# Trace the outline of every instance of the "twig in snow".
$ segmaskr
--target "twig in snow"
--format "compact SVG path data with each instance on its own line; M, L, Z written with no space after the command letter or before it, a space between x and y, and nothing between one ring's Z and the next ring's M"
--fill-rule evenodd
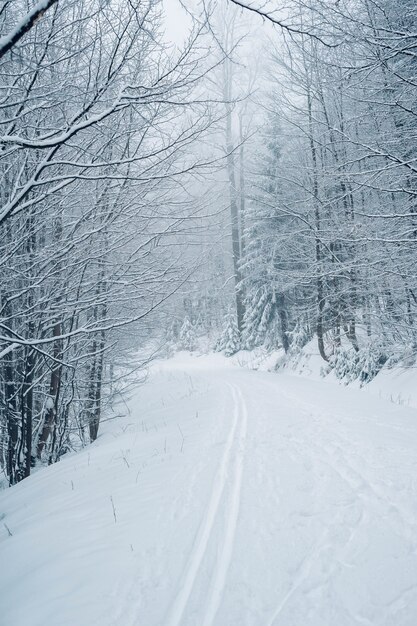
M4 523L4 527L5 527L8 533L9 537L12 537L13 535L13 534L9 528L6 523Z
M177 425L179 430L182 437L181 450L182 453L183 451L183 449L185 438L181 429L178 423Z
M111 504L112 504L113 514L115 522L116 523L117 523L117 519L116 512L114 504L113 498L114 497L110 496Z

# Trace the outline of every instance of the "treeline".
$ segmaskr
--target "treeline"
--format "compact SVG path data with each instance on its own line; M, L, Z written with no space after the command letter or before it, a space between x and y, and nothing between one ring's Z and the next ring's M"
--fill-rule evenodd
M202 164L189 148L211 126L212 118L207 102L195 96L196 86L209 69L199 40L204 26L195 28L181 50L167 50L161 25L160 1L114 2L69 0L45 3L5 2L0 11L1 44L0 71L0 463L7 481L12 485L28 475L36 462L52 463L82 442L96 439L103 409L110 400L115 384L114 365L124 361L127 353L149 339L144 321L186 279L189 268L183 268L175 246L184 220L179 198L187 178Z
M238 147L234 153L238 168L245 170L245 188L236 183L234 193L245 197L246 207L240 214L240 248L237 314L228 328L235 338L235 347L281 346L287 351L295 351L315 336L318 353L342 376L347 374L369 380L387 360L414 360L417 347L416 317L417 305L417 60L416 56L417 6L412 0L346 1L331 3L315 0L292 3L291 11L284 13L279 35L275 30L261 60L264 72L261 93L250 96L258 118L256 139L249 140L245 160L240 163ZM239 325L239 342L232 326ZM243 299L244 315L238 312Z

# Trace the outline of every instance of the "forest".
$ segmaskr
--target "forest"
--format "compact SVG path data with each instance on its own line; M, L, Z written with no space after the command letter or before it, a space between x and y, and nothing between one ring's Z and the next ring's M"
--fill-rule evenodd
M416 45L417 7L414 0L292 0L288 1L222 0L178 3L176 41L169 36L174 2L156 0L4 0L0 9L0 195L0 453L4 484L12 485L29 476L35 467L51 464L97 438L101 421L114 416L129 380L142 377L145 366L157 355L196 349L203 338L208 348L230 354L259 347L282 351L284 360L294 358L313 340L327 372L333 370L338 378L368 383L382 367L413 366L417 353L417 226Z

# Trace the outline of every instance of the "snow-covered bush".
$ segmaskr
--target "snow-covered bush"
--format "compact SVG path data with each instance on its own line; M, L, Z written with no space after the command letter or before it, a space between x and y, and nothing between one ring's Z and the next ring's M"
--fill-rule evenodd
M296 353L300 351L308 342L311 339L305 326L302 323L298 322L297 323L293 330L286 333L289 335L291 348L291 352Z
M369 345L364 347L357 353L353 348L340 347L330 361L330 364L337 378L343 380L347 384L355 380L359 380L363 384L370 382L378 373L386 362L387 358L383 350L380 346L373 346Z
M330 359L330 363L333 368L334 373L337 378L345 381L346 384L358 378L360 374L361 368L359 356L357 352L352 348L340 347Z
M387 357L384 351L381 347L372 346L368 346L365 350L361 351L361 371L359 376L361 383L368 383L376 376L387 361Z

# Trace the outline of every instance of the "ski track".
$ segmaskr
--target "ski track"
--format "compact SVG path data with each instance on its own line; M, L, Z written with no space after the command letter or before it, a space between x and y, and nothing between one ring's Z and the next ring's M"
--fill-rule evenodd
M222 500L231 472L234 444L239 446L235 456L233 485L230 508L228 508L224 544L222 554L214 576L214 584L204 620L204 626L211 625L219 606L232 554L234 539L238 516L243 467L244 444L246 439L247 423L247 410L240 390L236 385L228 384L231 390L233 401L233 422L228 437L222 459L214 480L209 504L197 537L196 543L188 560L185 576L181 584L181 590L177 595L166 622L166 626L180 626L205 555L208 549L210 539Z
M366 626L413 626L417 600L417 524L413 448L407 445L408 430L413 435L412 421L393 422L379 403L362 404L343 407L344 395L324 399L311 384L298 394L294 380L238 370L218 371L203 368L195 386L187 370L165 375L178 381L178 394L168 387L173 406L179 405L178 417L197 411L195 425L188 430L183 457L175 428L177 417L172 418L167 440L164 432L145 447L146 437L135 436L132 444L125 438L123 447L132 447L133 463L135 445L142 445L134 467L122 465L111 488L118 514L117 524L109 523L109 504L100 518L86 518L100 534L100 554L110 543L109 560L126 550L125 561L116 559L117 577L106 589L105 608L92 609L90 620L63 619L62 626L103 624L109 626L299 626ZM171 477L177 468L178 495L174 488L144 521L143 543L133 518L154 492L163 494L169 471ZM96 462L96 466L120 463L121 449L118 444ZM89 565L96 559L96 546L89 562L85 545L72 539L71 550ZM212 412L204 414L207 381L217 393ZM136 478L151 460L153 472L141 487ZM169 451L155 461L154 446L157 453L165 446ZM58 550L52 562L60 562L66 551ZM381 585L374 575L373 566L384 575ZM73 472L63 473L66 484L72 484ZM7 521L18 538L19 524ZM30 622L37 626L47 622L43 607L42 620ZM9 626L26 626L29 620L8 623ZM96 500L109 499L107 487ZM90 449L92 457L107 447ZM66 608L63 599L56 599L57 607ZM109 569L100 593L112 575ZM64 463L49 472L66 470ZM86 576L82 587L89 589L90 582ZM67 589L67 573L68 564L62 588ZM369 562L360 558L362 553L369 554ZM77 576L72 585L79 593ZM136 511L136 498L142 498ZM86 494L95 493L90 486Z
M241 416L240 425L240 431L237 440L238 447L235 458L234 478L229 508L227 512L226 528L223 548L215 575L211 593L202 626L211 626L219 608L221 601L232 556L235 536L239 513L242 482L243 467L247 430L247 408L241 392L238 387L232 388L234 398L238 411Z

